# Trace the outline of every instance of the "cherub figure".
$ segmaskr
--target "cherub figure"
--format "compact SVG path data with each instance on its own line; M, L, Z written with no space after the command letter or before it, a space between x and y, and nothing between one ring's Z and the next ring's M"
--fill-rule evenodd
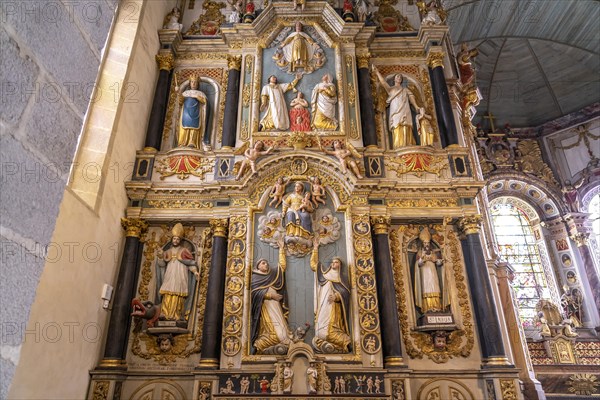
M333 150L328 150L322 147L321 143L319 138L319 146L322 151L329 155L336 157L340 163L340 168L342 173L346 174L348 169L349 169L355 174L357 178L362 179L363 177L360 173L360 171L356 162L353 157L357 158L362 159L362 155L358 153L354 147L350 144L347 144L348 148L345 148L341 141L337 140L333 141Z
M290 179L288 178L279 177L276 182L271 191L269 195L272 199L268 206L273 207L273 203L275 203L274 207L277 208L282 202L286 187Z
M254 148L249 148L244 152L245 158L242 163L239 171L237 177L236 175L236 180L239 180L248 166L250 166L252 173L253 174L257 173L256 166L256 160L261 156L269 154L273 149L273 147L270 147L266 150L264 150L264 143L260 140L255 143Z
M183 26L179 21L181 14L180 10L178 7L174 7L171 12L168 13L165 17L163 23L163 29L176 30L181 31L181 30Z
M326 194L324 186L323 186L319 177L312 177L308 179L310 179L311 183L311 192L314 204L314 208L318 208L319 203L324 205L326 204L325 200Z
M304 11L306 2L306 0L293 0L294 4L293 10L298 10L296 9L300 6L301 11Z
M302 201L301 205L299 209L300 211L304 211L310 213L314 211L313 203L311 199L311 193L307 191Z

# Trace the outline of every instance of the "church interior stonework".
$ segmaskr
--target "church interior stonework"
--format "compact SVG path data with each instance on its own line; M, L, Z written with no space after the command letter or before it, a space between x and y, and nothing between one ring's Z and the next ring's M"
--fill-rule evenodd
M600 4L592 0L542 2L509 0L262 0L54 0L30 2L5 0L1 4L1 233L2 237L0 399L168 400L267 399L478 400L580 399L600 397L600 29Z

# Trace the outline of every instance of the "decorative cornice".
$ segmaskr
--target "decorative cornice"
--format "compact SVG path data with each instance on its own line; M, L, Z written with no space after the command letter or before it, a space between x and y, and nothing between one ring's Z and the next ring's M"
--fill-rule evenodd
M466 216L459 219L459 226L462 231L465 235L478 234L480 229L480 225L482 221L482 215L475 215L473 216Z
M155 59L158 65L160 70L163 70L170 71L173 69L174 65L174 57L172 53L160 53L155 56Z
M370 220L374 234L379 235L383 234L384 235L388 235L391 224L391 218L388 216L371 216Z
M121 224L123 228L126 232L126 237L135 237L139 238L148 228L148 224L143 220L135 218L121 218Z
M222 237L227 237L228 225L228 220L225 218L221 219L214 219L210 220L210 227L212 228L214 237L215 236Z

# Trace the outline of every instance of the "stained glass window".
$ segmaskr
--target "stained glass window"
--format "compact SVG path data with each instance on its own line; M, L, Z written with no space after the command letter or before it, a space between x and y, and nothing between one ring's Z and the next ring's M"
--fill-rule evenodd
M591 214L589 218L592 223L592 228L595 239L597 243L600 243L600 194L596 194L592 199L589 204L588 212Z
M534 327L536 314L535 307L539 300L543 298L547 299L551 298L547 276L542 264L540 254L530 221L525 213L512 202L494 202L491 210L494 229L498 246L503 258L511 264L515 271L515 277L513 281L513 286L518 303L520 317L524 327Z

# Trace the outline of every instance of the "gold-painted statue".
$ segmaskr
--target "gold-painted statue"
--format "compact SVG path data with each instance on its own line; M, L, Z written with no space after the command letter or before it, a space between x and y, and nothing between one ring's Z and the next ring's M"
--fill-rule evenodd
M338 101L336 90L336 87L330 74L327 73L322 77L321 82L316 85L315 86L312 92L311 101L312 115L311 128L315 130L335 130L338 126L338 122L336 118L336 108Z
M252 273L251 284L251 299L252 303L251 324L251 334L252 352L260 354L287 354L287 348L291 342L292 334L289 329L286 316L287 302L285 287L286 256L283 239L279 243L279 264L275 267L271 267L266 259L259 259Z
M378 70L373 65L373 68L383 88L388 95L386 102L389 108L388 127L392 134L392 148L397 149L406 146L412 146L416 144L413 136L412 121L410 105L414 107L415 111L419 109L414 96L411 91L403 86L403 78L401 74L394 75L394 86L390 86Z
M158 256L158 261L159 273L158 279L159 287L159 293L161 297L161 314L160 319L179 321L186 320L185 309L186 298L193 294L196 279L191 279L198 277L198 270L194 255L183 243L184 229L181 223L177 223L172 230L172 238L165 251L159 251ZM190 278L190 274L194 275Z
M415 304L421 311L424 314L435 312L444 312L449 304L443 270L439 275L438 268L443 268L443 261L438 253L441 249L434 249L431 242L431 235L428 228L424 227L419 235L421 245L418 251L415 266L415 276L414 280L415 292Z
M344 279L341 271L343 263L340 257L334 257L327 269L318 260L319 237L315 235L313 251L310 262L311 267L316 273L317 277L315 313L315 335L313 339L313 345L317 352L328 353L348 353L351 340L349 333L350 296L350 289Z

